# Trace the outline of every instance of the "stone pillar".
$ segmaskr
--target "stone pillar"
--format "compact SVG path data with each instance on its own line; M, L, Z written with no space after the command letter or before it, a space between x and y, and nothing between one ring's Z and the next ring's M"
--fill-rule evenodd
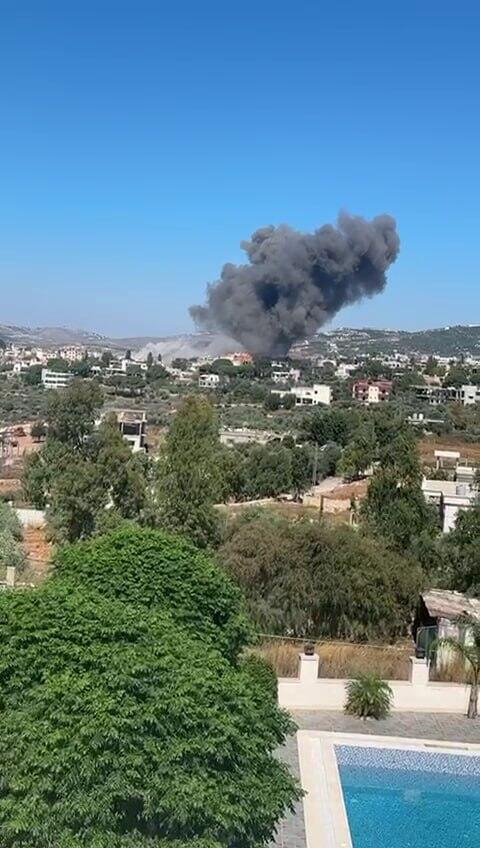
M409 680L414 685L426 685L429 681L429 669L427 659L420 659L413 656L408 659L410 659Z
M9 587L13 588L15 585L15 573L16 571L15 566L7 566L6 571L6 585Z
M318 677L319 659L319 655L315 653L312 655L308 655L304 653L299 653L298 679L303 683L313 683L317 681Z

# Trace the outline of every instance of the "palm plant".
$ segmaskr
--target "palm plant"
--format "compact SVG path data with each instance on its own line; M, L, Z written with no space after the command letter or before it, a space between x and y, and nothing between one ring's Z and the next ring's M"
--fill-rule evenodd
M480 682L480 621L470 615L464 615L456 619L456 622L472 640L467 642L458 638L448 637L439 638L431 647L431 653L442 647L449 648L464 661L465 665L469 670L471 676L469 702L467 712L467 717L473 719L478 718L478 705Z
M388 683L375 675L371 674L361 675L357 678L349 681L347 685L347 700L345 706L345 713L360 717L365 720L368 716L377 719L386 718L390 711L392 702L393 694L392 690Z

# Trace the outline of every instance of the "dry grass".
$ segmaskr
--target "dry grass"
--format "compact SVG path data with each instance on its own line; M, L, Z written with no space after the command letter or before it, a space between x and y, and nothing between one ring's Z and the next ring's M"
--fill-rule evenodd
M434 681L460 683L469 682L469 675L464 663L460 657L454 657L450 662L437 669L433 668L430 673L430 679Z
M413 652L412 643L407 641L394 646L388 645L383 646L335 642L316 642L315 649L320 658L319 667L319 677L327 678L348 679L366 673L375 674L386 680L409 680L409 658ZM268 660L279 677L296 677L298 669L298 655L304 644L303 640L277 639L263 641L254 651ZM465 670L461 661L455 661L448 666L431 672L431 679L444 682L465 682Z
M421 439L419 443L419 448L422 462L428 465L435 465L434 450L441 450L460 451L462 458L468 462L474 465L480 464L480 442L469 442L465 441L461 433L457 433L444 437L428 436Z
M385 679L407 680L409 667L408 658L412 651L411 644L396 646L380 646L333 642L317 642L315 648L320 657L319 670L319 677L344 679L367 673L374 673ZM254 650L265 657L272 665L279 677L295 677L297 673L299 651L301 651L304 643L300 641L275 639L264 642Z

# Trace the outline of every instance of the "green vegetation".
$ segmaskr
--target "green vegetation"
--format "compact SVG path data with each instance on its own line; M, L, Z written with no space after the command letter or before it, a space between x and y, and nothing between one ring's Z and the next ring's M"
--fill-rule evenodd
M363 675L355 679L349 681L347 685L347 700L345 706L345 713L356 716L365 720L370 717L378 720L387 718L390 712L393 695L392 690L388 683L373 675Z
M467 630L471 635L471 641L467 642L462 640L451 637L445 637L438 640L433 644L432 648L433 652L443 648L449 649L459 656L466 666L471 676L470 693L467 714L467 718L476 719L478 716L478 705L480 682L480 622L471 616L465 615L457 619L457 623L463 631Z
M147 506L148 495L142 459L132 454L129 447L119 432L115 419L106 418L95 431L95 424L102 402L102 396L97 383L74 380L63 392L49 392L47 415L48 433L45 446L41 452L28 455L24 467L23 485L26 498L37 508L48 506L47 514L52 537L57 542L71 542L93 534L105 510L109 506L121 519L140 519Z
M214 411L206 399L198 396L189 396L184 402L171 425L160 461L159 484L159 519L162 526L183 533L197 544L203 547L219 540L219 519L213 505L219 500L222 484L219 463L220 445L218 437L218 425Z
M38 381L28 382L25 376L6 379L4 374L0 374L0 420L2 424L13 424L44 417L45 411L45 393L38 375Z
M443 582L452 587L473 596L480 597L480 505L469 510L459 512L454 529L442 539L442 543L439 553L441 560L440 571L443 575Z
M7 567L10 566L20 569L25 565L25 555L20 543L22 538L22 528L16 514L11 506L0 500L0 573L3 579Z
M155 531L124 530L98 540L70 547L60 554L54 576L37 590L0 595L2 707L0 754L2 761L2 799L0 821L3 848L141 848L193 846L254 848L271 840L276 822L298 796L298 788L286 767L272 754L293 728L290 719L277 708L271 674L257 662L240 658L249 631L238 592L211 562L187 543Z
M387 549L382 543L361 535L346 526L333 526L322 523L292 522L261 511L246 512L230 526L227 537L218 554L219 560L244 591L251 615L259 628L264 632L309 637L328 637L362 641L372 639L392 640L407 632L411 614L422 585L423 575L421 569L413 559Z
M417 541L424 535L431 538L438 532L439 528L435 510L426 503L421 487L422 472L414 436L410 431L404 428L384 446L380 453L379 467L370 483L367 496L361 508L360 514L364 532L385 540L390 547L399 551L412 551Z
M314 449L310 446L299 447L288 437L284 437L283 443L273 441L263 445L252 444L235 448L224 448L221 457L221 469L223 477L223 496L225 500L232 499L238 501L278 496L284 493L291 493L297 498L311 486L316 466L316 476L319 480L334 468L337 455L336 450L322 452L316 460Z

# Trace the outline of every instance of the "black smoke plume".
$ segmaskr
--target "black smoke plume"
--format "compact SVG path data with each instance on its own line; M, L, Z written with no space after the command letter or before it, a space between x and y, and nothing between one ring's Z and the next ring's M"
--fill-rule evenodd
M326 225L310 234L301 233L287 226L265 227L254 232L250 241L240 243L248 256L248 264L241 265L225 264L219 280L208 286L205 306L191 306L190 312L197 325L205 329L224 332L253 353L275 356L285 355L294 342L310 336L346 305L381 292L386 284L386 271L398 255L400 243L394 218L381 214L370 221L341 212L336 226Z

